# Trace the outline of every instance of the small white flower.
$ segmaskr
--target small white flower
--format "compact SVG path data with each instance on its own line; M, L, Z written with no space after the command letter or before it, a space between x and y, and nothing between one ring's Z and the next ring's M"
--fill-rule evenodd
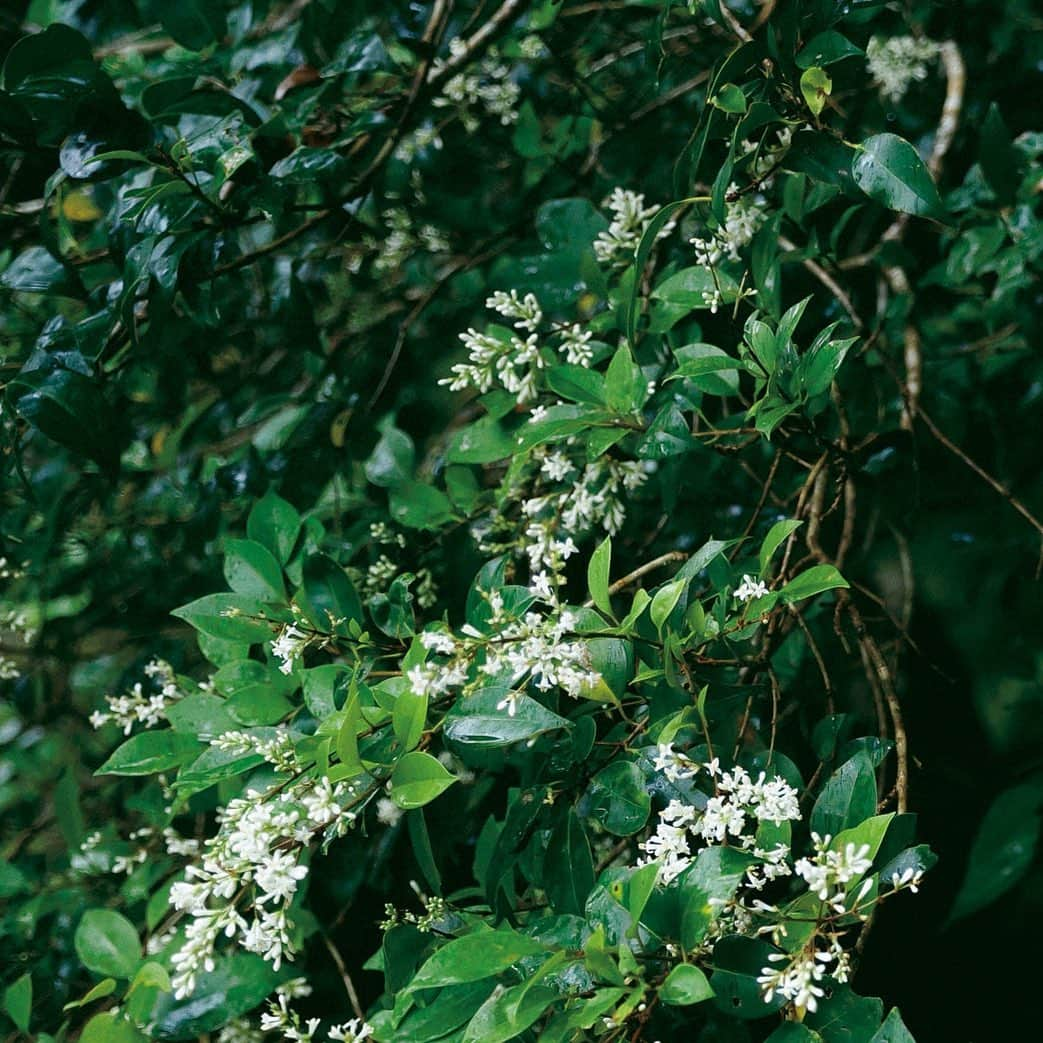
M755 579L748 574L744 574L741 585L735 590L735 597L742 602L745 603L756 598L764 597L769 593L769 589L763 581L759 579Z

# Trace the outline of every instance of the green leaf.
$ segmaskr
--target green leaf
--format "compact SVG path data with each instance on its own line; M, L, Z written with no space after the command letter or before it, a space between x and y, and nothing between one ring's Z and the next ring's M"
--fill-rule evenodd
M186 763L198 754L200 745L193 735L187 735L168 729L159 731L147 731L131 737L121 744L95 773L99 775L108 774L130 776L146 775L166 771Z
M421 530L437 530L453 519L455 515L451 501L442 491L426 483L409 480L397 484L391 491L389 497L389 508L391 516L397 523L406 527Z
M7 385L7 398L22 417L56 442L75 453L85 455L107 470L114 470L118 461L118 449L111 420L111 412L98 383L81 373L54 364L22 372Z
M497 419L491 416L485 416L454 433L447 452L447 462L462 464L484 464L491 463L511 457L515 450L515 440L503 427Z
M820 1004L817 1011L808 1013L804 1021L810 1028L819 1033L826 1043L870 1043L871 1038L880 1026L883 1016L883 1004L878 998L857 996L848 984L833 983L830 987L831 995Z
M639 409L647 397L647 386L641 370L634 360L629 347L625 344L620 344L612 359L605 374L605 400L608 407L618 413L627 414Z
M264 611L262 602L255 598L233 593L218 593L205 596L175 610L171 614L185 621L202 633L223 641L253 644L264 642L274 637L274 628L263 619Z
M117 986L116 979L110 977L102 980L94 986L78 1000L65 1004L62 1011L79 1008L97 999L104 998L112 994Z
M816 1032L799 1022L793 1021L785 1021L768 1037L765 1043L822 1043L822 1037Z
M848 57L862 55L864 51L852 43L848 38L833 30L826 30L811 38L796 55L797 68L806 69L816 66L826 66L837 63Z
M711 100L711 104L725 113L743 115L747 110L747 103L746 98L742 90L734 84L727 83L720 87Z
M1023 153L1013 144L1010 133L997 105L994 101L989 107L981 127L978 155L983 174L995 193L1000 204L1006 205L1014 202L1024 173L1025 161Z
M804 71L800 79L800 88L805 101L813 115L817 116L821 114L832 88L832 80L822 67L812 66Z
M134 1024L118 1015L106 1011L96 1015L88 1021L79 1037L79 1043L148 1043L148 1038L138 1030Z
M870 1043L915 1043L914 1038L905 1025L898 1008L894 1006L881 1026L871 1038Z
M390 796L396 805L407 810L423 806L435 799L457 780L433 755L420 751L414 751L403 756L396 764L390 780Z
M32 1005L33 989L31 975L26 973L5 989L3 996L3 1008L20 1031L27 1032L29 1027Z
M559 820L549 839L543 865L543 887L555 911L561 913L580 915L584 912L586 899L594 885L595 874L589 842L582 824L573 809L569 808Z
M167 969L160 963L153 961L143 963L135 974L128 991L128 995L140 988L154 988L164 992L171 992L173 987Z
M262 545L273 555L279 564L286 564L292 554L301 526L300 515L292 504L270 491L252 507L247 520L247 534L250 539Z
M762 1018L780 1009L787 1001L776 993L770 1001L765 1001L762 988L756 980L764 967L770 965L769 957L775 950L763 940L729 934L716 943L713 955L713 972L710 979L714 992L713 1002L724 1014L743 1020Z
M558 997L558 993L545 985L522 983L502 991L494 991L474 1015L462 1037L461 1043L505 1043L510 1040L517 1040L546 1010Z
M364 466L367 479L373 484L384 487L391 487L412 479L415 467L415 450L412 438L406 433L390 423L384 423L381 436Z
M711 298L719 290L721 303L732 303L736 299L738 287L734 280L727 273L702 266L692 266L675 273L656 286L652 294L653 298L663 300L670 304L681 306L694 310L708 310L711 306Z
M681 577L673 580L661 587L653 596L649 613L652 624L661 633L670 615L678 603L688 584L688 579Z
M611 619L613 616L609 591L609 581L611 561L611 538L607 536L592 554L588 564L587 574L589 591L594 604Z
M507 929L492 931L482 930L450 941L435 952L421 967L410 983L410 991L437 986L454 985L476 981L502 973L522 958L545 954L547 950L544 943Z
M653 246L666 225L680 209L696 201L694 197L673 202L664 206L655 214L643 233L639 242L635 257L634 270L638 276L632 280L623 300L623 316L624 332L629 343L634 344L636 339L636 332L639 309L639 297L641 280Z
M292 976L292 968L283 967L281 972L273 971L270 964L260 956L240 951L224 956L217 956L214 970L199 976L195 990L188 997L178 1000L170 993L159 993L149 1019L153 1026L150 1033L154 1040L167 1041L195 1040L202 1035L215 1032L229 1021L253 1009L271 994L277 983Z
M589 784L583 804L584 813L599 823L609 832L617 836L630 836L643 828L650 814L651 800L643 774L637 764L632 761L617 760L611 763L596 774Z
M141 964L141 948L136 930L133 924L118 912L105 909L92 909L85 912L74 934L74 947L81 961L89 970L102 975L119 979L129 979Z
M433 849L423 810L415 809L406 813L406 822L414 855L428 885L436 895L441 894L442 888L441 876Z
M737 394L739 390L739 372L743 367L741 362L714 345L699 343L693 343L675 349L674 355L678 364L676 370L670 375L669 380L685 378L701 391L720 396Z
M549 710L536 700L526 694L516 694L513 701L513 714L499 707L499 703L508 695L509 689L501 687L488 687L458 699L444 720L443 729L447 740L461 746L492 749L528 740L538 735L571 727L571 722Z
M679 881L681 900L680 936L685 949L693 949L703 942L721 907L733 898L749 867L755 861L747 854L731 848L711 847L699 852L694 862L682 875Z
M346 684L349 671L344 664L332 663L304 670L303 675L303 691L304 701L309 711L320 722L337 711L337 694Z
M1005 790L990 805L979 827L970 850L966 872L949 917L950 921L967 916L989 905L1011 889L1025 876L1033 862L1039 841L1043 806L1043 782L1034 781Z
M695 965L683 963L675 966L659 988L659 995L662 1002L669 1005L680 1006L697 1004L713 997L715 993L703 971Z
M827 564L821 564L812 567L799 575L783 587L779 593L782 600L789 603L802 600L828 590L838 588L849 588L849 584L834 566Z
M224 577L235 593L258 598L264 601L286 602L286 594L279 562L265 546L253 540L232 540L225 542Z
M779 546L795 531L804 523L799 520L783 520L774 524L763 540L758 556L759 574L763 577L766 573L767 567Z
M194 692L176 701L167 707L166 716L175 732L205 740L215 738L228 731L236 730L237 722L230 713L227 700L208 692Z
M221 0L180 0L175 5L161 0L150 0L149 4L153 18L157 18L172 37L186 49L200 51L224 37L228 30L224 7Z
M296 596L296 600L309 623L318 630L326 633L339 629L342 620L362 622L363 614L361 602L355 589L345 570L331 558L323 554L313 554L305 560L303 568L303 583Z
M392 727L396 737L406 751L413 750L419 742L425 728L428 703L428 695L419 695L408 689L404 689L396 699L392 713Z
M813 808L810 819L810 828L821 836L836 836L840 831L859 824L876 814L877 794L874 764L865 750L860 752L842 764L826 782Z
M893 134L884 133L872 136L858 148L852 161L852 175L857 185L871 198L892 210L919 216L940 216L943 212L943 206L936 187L925 165L914 147L907 141Z
M605 377L596 370L591 370L579 365L562 364L548 368L546 376L548 387L563 398L575 402L601 406L605 406L606 396Z
M48 26L41 32L24 36L11 47L4 62L2 79L4 90L12 91L28 78L70 67L77 62L89 63L94 60L90 42L79 32L67 25L57 22Z
M894 812L868 818L861 822L834 835L829 850L842 851L848 843L853 844L860 850L864 844L869 848L865 855L871 860L875 858L881 847L887 832L895 818Z

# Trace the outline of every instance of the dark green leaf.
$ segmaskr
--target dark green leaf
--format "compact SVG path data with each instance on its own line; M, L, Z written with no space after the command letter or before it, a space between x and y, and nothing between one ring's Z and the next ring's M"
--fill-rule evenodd
M939 217L944 210L937 189L925 165L914 147L907 141L893 134L883 133L869 138L856 151L851 163L852 175L857 185L870 197L890 209L918 216Z

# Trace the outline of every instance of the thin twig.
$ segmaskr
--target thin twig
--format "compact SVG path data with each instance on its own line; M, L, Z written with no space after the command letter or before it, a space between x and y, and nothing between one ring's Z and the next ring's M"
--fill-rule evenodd
M610 595L617 593L645 575L666 564L673 562L685 562L689 556L684 552L675 550L667 552L643 564L610 585L608 591ZM594 603L592 599L585 602L585 607L592 607Z
M365 1014L360 1003L358 995L344 961L335 945L326 934L322 933L323 941L337 967L353 1010L356 1016L361 1020L365 1020Z

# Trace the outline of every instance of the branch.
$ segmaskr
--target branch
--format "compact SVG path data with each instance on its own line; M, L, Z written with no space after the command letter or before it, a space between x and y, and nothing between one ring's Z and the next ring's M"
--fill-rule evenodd
M458 53L450 57L437 72L428 77L426 84L428 91L436 91L456 74L472 60L483 52L501 35L509 28L510 24L528 5L528 0L507 0L465 41Z

